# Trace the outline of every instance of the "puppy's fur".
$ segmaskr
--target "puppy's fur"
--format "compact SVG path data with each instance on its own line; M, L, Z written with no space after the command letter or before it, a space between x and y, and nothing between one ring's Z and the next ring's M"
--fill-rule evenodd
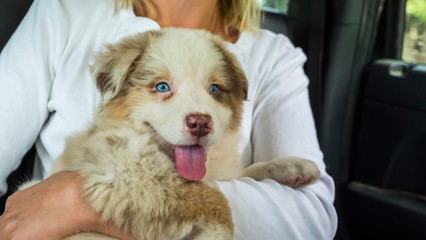
M295 187L305 185L317 179L320 174L314 163L307 160L292 158L276 159L270 162L253 165L243 172L237 152L238 135L243 103L247 96L248 84L245 75L234 56L228 52L219 38L200 30L165 29L143 33L132 37L110 46L97 56L93 69L97 84L103 96L103 100L92 124L87 131L77 134L68 139L64 153L54 164L52 173L63 170L80 171L87 199L95 211L100 213L104 218L129 231L141 239L233 239L233 225L230 208L223 194L201 181L192 181L184 178L175 161L179 154L176 149L181 147L196 146L207 153L206 174L202 180L226 180L244 175L258 180L273 178L282 183ZM107 236L93 233L81 233L68 239L112 239Z

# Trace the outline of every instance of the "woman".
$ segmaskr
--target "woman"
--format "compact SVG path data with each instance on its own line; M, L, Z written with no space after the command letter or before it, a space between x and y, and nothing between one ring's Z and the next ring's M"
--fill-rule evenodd
M241 152L245 165L289 155L306 158L316 162L322 173L320 180L314 184L297 191L271 180L259 182L246 178L216 184L229 200L233 214L236 239L332 239L336 230L337 218L332 204L334 195L333 181L326 172L317 140L307 92L308 81L302 68L306 59L303 53L292 45L286 37L257 29L255 1L205 0L153 0L149 1L127 0L36 0L18 29L0 56L0 112L5 113L1 115L0 138L0 195L5 191L5 178L15 168L28 148L36 141L38 155L34 172L39 178L45 178L52 162L63 150L65 138L76 131L82 130L87 126L100 99L88 67L94 53L102 49L105 44L115 42L127 35L161 27L179 27L204 29L222 37L242 64L249 81L248 100L244 107ZM13 194L8 200L5 212L0 218L0 236L4 239L60 239L82 231L97 231L124 239L132 239L130 235L103 221L93 212L83 199L78 172L61 172L26 190Z

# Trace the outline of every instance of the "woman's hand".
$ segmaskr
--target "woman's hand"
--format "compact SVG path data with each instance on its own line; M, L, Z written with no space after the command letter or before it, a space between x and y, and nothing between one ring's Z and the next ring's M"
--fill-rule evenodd
M0 218L0 234L2 240L8 240L12 239L21 240L31 239L36 240L62 239L81 232L94 231L99 232L123 239L133 239L130 235L126 234L110 224L103 222L98 214L92 211L90 207L83 197L82 186L82 181L79 177L78 172L63 171L55 174L43 181L27 189L12 194L7 200L4 214Z

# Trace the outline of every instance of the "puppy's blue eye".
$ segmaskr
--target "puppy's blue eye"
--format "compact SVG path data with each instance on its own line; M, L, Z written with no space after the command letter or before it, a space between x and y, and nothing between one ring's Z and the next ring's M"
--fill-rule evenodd
M160 92L164 92L170 90L170 88L168 84L166 83L160 83L156 85L156 89Z
M210 86L209 92L213 94L217 94L219 90L217 85L214 84Z

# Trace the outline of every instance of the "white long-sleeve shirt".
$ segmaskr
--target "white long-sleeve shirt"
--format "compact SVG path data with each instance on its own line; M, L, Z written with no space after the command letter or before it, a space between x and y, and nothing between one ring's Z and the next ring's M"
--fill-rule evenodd
M160 27L154 21L136 16L131 9L122 9L114 14L114 0L35 0L26 16L0 55L0 196L6 192L6 178L19 164L22 157L35 141L38 155L35 165L34 175L46 178L52 163L63 151L67 137L88 127L100 100L100 96L89 68L94 53L102 49L106 43L113 43L125 36ZM330 176L326 173L322 153L319 147L308 97L308 80L302 68L306 58L300 49L294 47L285 36L272 33L266 30L259 30L255 32L242 32L236 44L227 44L229 50L236 55L245 71L249 81L248 100L245 104L241 132L243 139L240 145L240 151L246 166L256 162L265 161L284 156L297 156L312 160L318 165L322 174L319 181L302 189L295 190L269 179L260 182L247 178L216 182L216 187L222 191L230 202L235 226L235 239L302 239L306 240L333 239L337 226L337 216L333 206L334 194L334 185Z

